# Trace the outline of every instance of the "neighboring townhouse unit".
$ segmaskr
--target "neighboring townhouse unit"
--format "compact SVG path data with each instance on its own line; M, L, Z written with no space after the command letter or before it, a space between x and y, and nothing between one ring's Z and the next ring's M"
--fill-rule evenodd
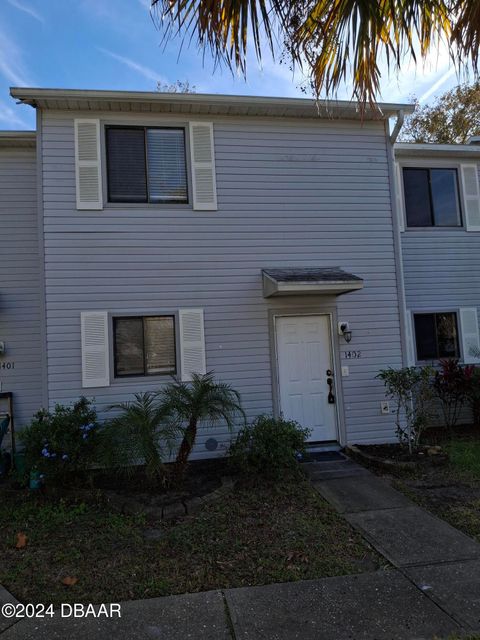
M479 179L480 146L474 145L396 144L395 152L397 166L398 206L400 223L406 305L406 321L408 340L407 359L409 365L437 362L441 358L455 357L466 363L479 363L479 326L478 313L480 305L480 202Z
M41 338L42 317L41 286L41 268L38 223L36 144L36 132L12 132L0 132L0 393L12 393L14 397L15 416L17 424L25 424L42 405L43 401L42 387L44 355ZM7 408L6 402L0 399L0 413Z
M12 89L12 96L37 110L36 171L33 148L2 149L1 180L11 186L1 193L0 341L5 341L5 353L0 355L1 390L13 392L18 424L24 424L37 407L71 402L83 394L93 398L102 417L113 402L130 400L135 392L156 390L173 375L188 381L193 371L212 370L241 393L245 410L250 420L261 413L281 413L312 429L311 442L347 444L395 439L393 415L382 411L384 385L375 377L382 367L399 367L407 361L407 313L404 305L403 270L407 281L407 309L448 313L454 307L458 314L458 327L475 305L470 296L447 301L445 285L438 284L439 298L427 300L437 283L431 274L415 275L415 260L428 271L428 259L414 257L415 241L422 253L430 252L434 266L452 258L438 240L427 240L438 229L400 232L394 154L387 120L404 108L402 105L381 105L381 116L368 112L362 116L352 103L318 103L303 99L72 90ZM223 428L201 430L195 456L214 456L224 453L231 435ZM470 274L476 259L474 244L478 234L462 230ZM20 215L14 215L3 197L11 189ZM419 285L427 288L420 301L414 298ZM433 322L442 325L452 321L434 316ZM438 242L434 258L429 243Z

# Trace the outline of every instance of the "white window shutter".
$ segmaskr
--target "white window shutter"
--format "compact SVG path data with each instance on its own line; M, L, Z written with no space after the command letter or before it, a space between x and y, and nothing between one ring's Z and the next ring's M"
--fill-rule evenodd
M470 308L461 308L459 312L460 318L461 334L461 338L463 350L463 358L465 363L480 363L480 341L477 308L474 307Z
M78 210L101 210L103 205L100 140L100 121L96 119L75 119L74 123L75 133L75 159L76 181L76 201Z
M416 362L416 352L415 337L413 323L413 316L411 312L407 310L405 314L406 345L406 366L409 367L415 366Z
M203 309L179 309L179 316L180 340L181 366L181 377L183 381L190 381L192 378L192 373L205 374L206 370L205 338L204 333L204 316Z
M397 163L395 163L396 195L396 208L398 219L398 223L400 232L405 231L405 218L404 199L402 167Z
M109 386L110 382L109 368L108 327L108 312L99 311L81 312L81 337L82 359L82 387L104 387Z
M192 176L193 198L193 208L196 210L217 210L217 201L214 147L213 124L205 122L190 122L189 126L190 136L190 145Z
M480 231L480 193L478 177L478 170L476 164L461 164L461 170L463 193L464 210L466 231Z

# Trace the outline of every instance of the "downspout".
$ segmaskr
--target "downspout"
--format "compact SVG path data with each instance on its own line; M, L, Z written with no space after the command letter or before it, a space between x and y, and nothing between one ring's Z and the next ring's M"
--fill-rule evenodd
M387 153L390 181L390 190L394 249L394 253L399 311L401 341L402 363L403 366L408 366L408 355L407 344L408 336L406 326L406 316L407 310L406 303L401 236L399 221L400 212L398 210L398 205L397 190L399 186L396 178L394 146L404 122L404 110L399 110L397 114L397 120L390 136L387 136Z
M47 327L46 310L46 278L45 273L46 269L45 256L44 208L43 199L43 112L36 106L32 105L36 110L36 156L37 178L37 230L39 265L39 275L40 281L39 285L40 301L40 329L42 361L42 408L49 410L50 406L49 402L48 369Z
M397 120L393 130L390 136L390 141L392 145L394 145L397 139L401 129L404 123L405 116L404 111L405 110L401 109L397 112Z

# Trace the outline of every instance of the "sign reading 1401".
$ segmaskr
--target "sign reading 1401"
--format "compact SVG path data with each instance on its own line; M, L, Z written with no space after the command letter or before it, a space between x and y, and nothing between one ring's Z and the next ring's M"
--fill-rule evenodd
M361 357L361 351L347 351L345 352L344 353L344 358L347 359L360 359Z
M5 370L10 370L15 368L15 364L13 361L9 361L7 362L1 362L0 365L0 369Z

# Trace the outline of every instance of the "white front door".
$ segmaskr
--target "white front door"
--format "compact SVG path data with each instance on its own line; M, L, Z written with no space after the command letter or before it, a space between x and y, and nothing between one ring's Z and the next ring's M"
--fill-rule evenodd
M311 430L310 441L326 441L337 440L337 429L335 404L329 403L329 390L328 379L334 377L326 372L333 372L329 317L325 315L305 316L277 317L275 322L276 332L280 409L285 419L294 420ZM335 397L335 390L332 384L332 392Z

